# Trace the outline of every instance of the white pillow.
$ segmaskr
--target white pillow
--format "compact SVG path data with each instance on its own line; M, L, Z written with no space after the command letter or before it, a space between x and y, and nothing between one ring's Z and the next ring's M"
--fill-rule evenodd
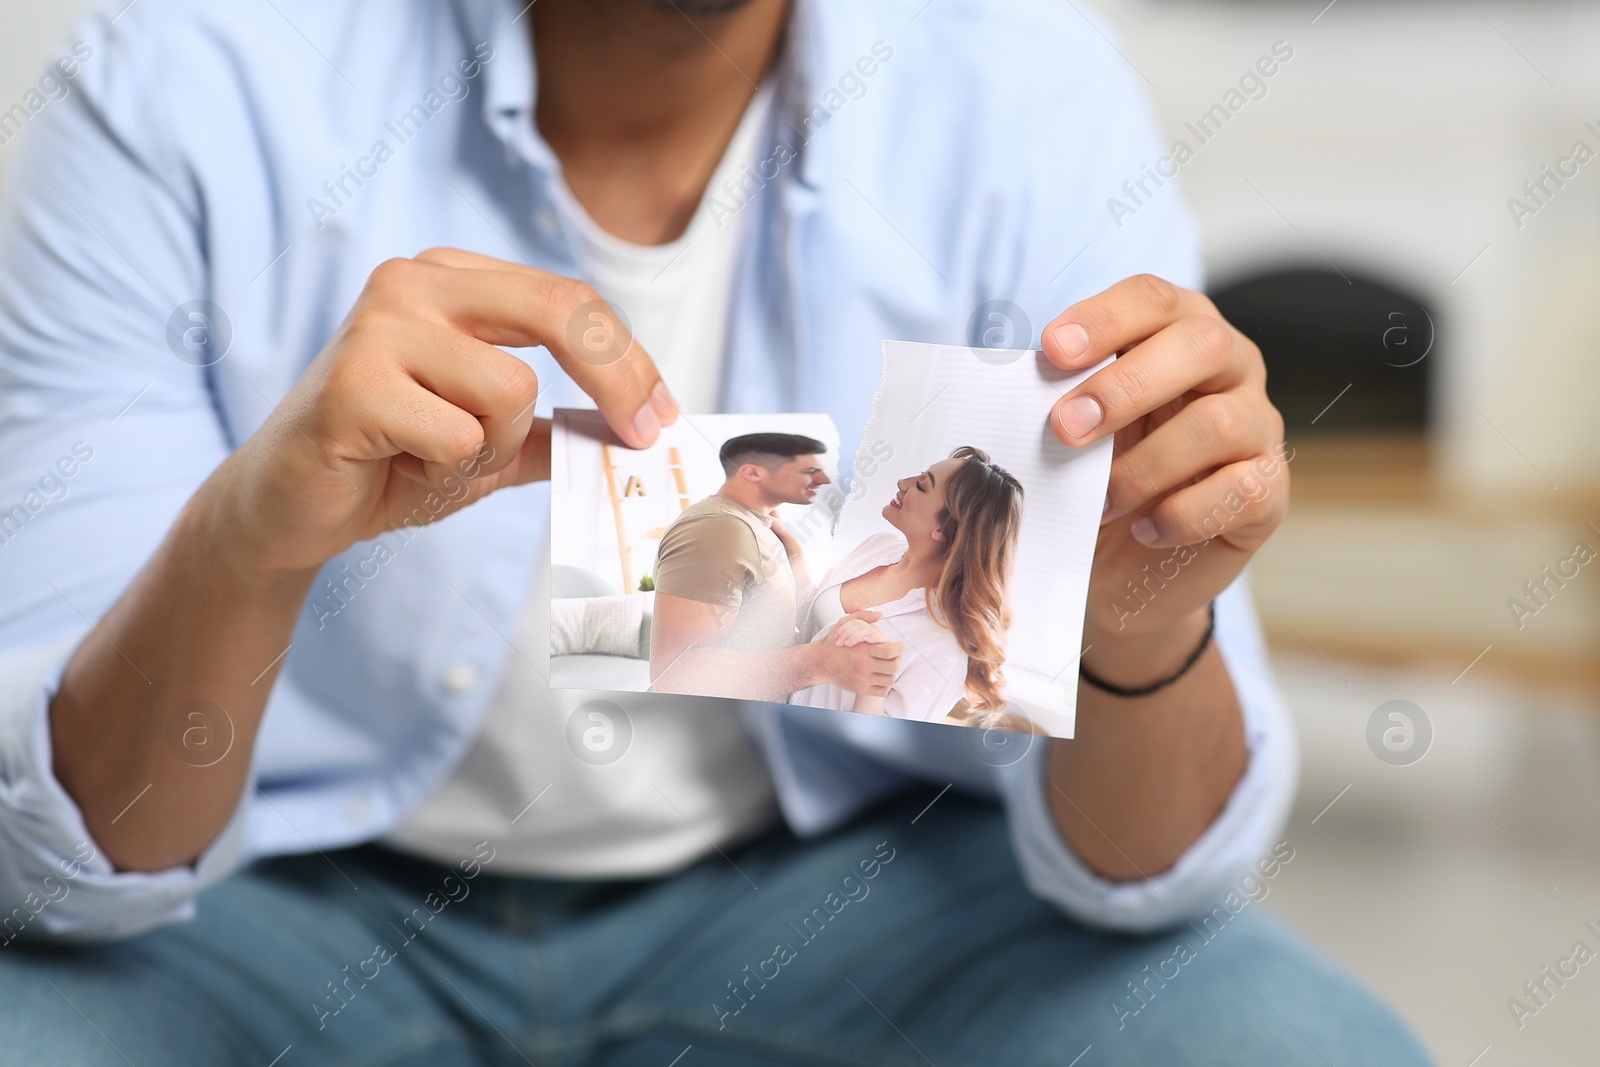
M553 598L551 602L551 655L602 654L640 658L641 631L648 595L627 594L573 598Z

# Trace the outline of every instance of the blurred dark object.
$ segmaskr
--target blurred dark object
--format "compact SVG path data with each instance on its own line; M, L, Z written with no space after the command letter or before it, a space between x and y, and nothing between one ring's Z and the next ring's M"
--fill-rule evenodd
M1267 392L1284 417L1288 434L1330 431L1423 431L1429 426L1431 366L1436 359L1434 317L1420 301L1396 288L1367 277L1321 269L1298 267L1254 272L1210 293L1221 314L1262 349L1268 373Z

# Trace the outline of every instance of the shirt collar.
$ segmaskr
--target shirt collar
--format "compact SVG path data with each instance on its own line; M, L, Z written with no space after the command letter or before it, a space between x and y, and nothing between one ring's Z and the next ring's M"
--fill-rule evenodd
M470 48L486 40L493 49L493 59L484 66L482 117L489 129L508 146L519 150L530 163L544 173L554 173L560 165L532 122L538 84L530 30L530 4L523 0L454 0ZM788 168L802 185L817 187L816 154L806 149L805 122L813 86L821 83L816 70L826 49L823 4L813 0L793 0L773 73L776 84L772 115L762 149L763 156L781 142L796 156Z
M904 596L894 601L879 605L874 605L872 610L878 611L885 618L896 617L911 613L924 611L927 606L927 590L920 587L910 591Z
M532 118L537 84L531 41L529 11L533 5L525 0L455 0L469 47L485 41L493 48L493 59L483 69L483 93L481 113L486 126L510 149L516 149L540 171L551 172L558 167L553 153L535 129Z

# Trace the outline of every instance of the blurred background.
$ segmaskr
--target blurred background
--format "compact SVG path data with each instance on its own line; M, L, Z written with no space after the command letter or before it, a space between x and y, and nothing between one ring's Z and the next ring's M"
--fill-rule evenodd
M1303 744L1303 781L1288 837L1297 854L1265 903L1396 1004L1446 1066L1600 1063L1600 966L1582 969L1538 1004L1521 989L1583 942L1600 951L1600 865L1600 313L1600 4L1568 2L1090 0L1151 97L1169 140L1191 147L1177 177L1205 232L1211 294L1231 321L1257 338L1269 362L1268 390L1288 422L1294 505L1253 566L1256 601ZM1511 997L1537 1011L1513 1020Z
M1205 232L1213 298L1264 347L1273 398L1287 419L1295 506L1254 565L1251 581L1304 749L1300 799L1287 835L1296 851L1264 902L1399 1007L1443 1065L1590 1064L1600 1061L1600 962L1531 1000L1523 989L1583 942L1600 949L1600 871L1600 351L1600 4L1552 0L1254 0L1060 0L1115 27L1109 39L1148 90L1174 153L1105 195L1132 209L1181 185ZM20 99L63 46L79 0L0 0L0 107ZM1514 1019L1511 997L1535 1011Z

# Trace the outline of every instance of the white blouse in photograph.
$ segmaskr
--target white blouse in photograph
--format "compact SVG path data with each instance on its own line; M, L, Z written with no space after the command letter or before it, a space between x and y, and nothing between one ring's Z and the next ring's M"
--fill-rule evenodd
M926 589L919 588L892 602L872 607L884 616L875 624L892 641L905 642L899 674L884 701L884 712L888 717L933 722L943 720L963 697L969 660L951 631L935 622L927 608ZM898 561L908 549L905 541L898 533L886 532L870 536L845 555L817 581L803 590L799 599L798 623L801 640L822 641L842 616L841 585L877 567ZM787 703L836 710L855 710L856 695L831 684L820 684L792 694Z

